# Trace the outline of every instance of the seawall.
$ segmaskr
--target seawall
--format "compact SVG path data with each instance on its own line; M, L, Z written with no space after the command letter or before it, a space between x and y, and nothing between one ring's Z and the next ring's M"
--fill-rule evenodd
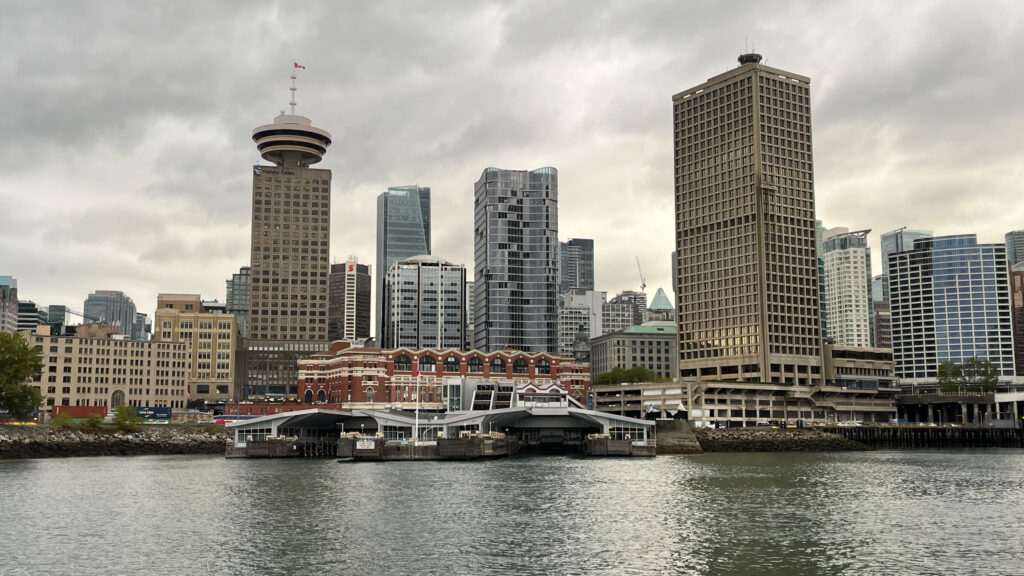
M756 428L734 428L720 429L698 428L694 434L705 452L810 452L833 451L860 451L870 449L865 444L851 440L837 434L818 429L776 429L764 427Z
M0 426L0 459L96 456L153 455L166 454L223 454L230 435L222 426L168 425L141 426L133 432L122 432L114 428L103 427L98 429L54 428L47 426Z

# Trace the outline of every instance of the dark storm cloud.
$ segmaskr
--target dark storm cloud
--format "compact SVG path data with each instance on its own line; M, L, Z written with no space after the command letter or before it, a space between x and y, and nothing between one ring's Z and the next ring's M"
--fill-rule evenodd
M28 296L44 303L81 300L92 288L131 288L142 310L151 310L157 291L200 291L205 298L223 297L223 279L248 260L250 166L258 160L250 131L286 108L292 60L307 65L298 81L298 111L332 133L335 142L320 166L333 170L332 258L374 263L375 197L389 186L418 183L434 191L434 253L472 268L472 186L486 166L529 170L550 164L559 170L561 236L595 238L598 288L613 292L638 285L635 257L640 255L649 286L670 288L668 254L673 248L671 95L733 67L746 39L774 66L812 77L817 210L826 225L883 230L906 224L943 232L976 232L993 241L1006 230L1024 227L1020 181L1022 116L1015 101L1022 88L1013 60L1024 51L1021 10L1015 3L905 2L896 3L614 2L178 2L158 3L120 2L6 2L0 20L0 76L10 108L0 119L0 243L17 248L0 256L0 273L16 275Z

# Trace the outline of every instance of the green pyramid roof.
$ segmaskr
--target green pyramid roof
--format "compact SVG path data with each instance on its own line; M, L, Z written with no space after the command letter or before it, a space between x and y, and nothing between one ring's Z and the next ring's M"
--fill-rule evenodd
M674 308L667 297L663 289L659 287L649 307L650 310L660 311L667 310L673 310Z

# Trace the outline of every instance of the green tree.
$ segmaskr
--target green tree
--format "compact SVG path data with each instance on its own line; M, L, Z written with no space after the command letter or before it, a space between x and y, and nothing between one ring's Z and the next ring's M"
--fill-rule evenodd
M136 414L134 408L126 404L122 404L115 410L114 422L121 431L132 431L141 423L141 419Z
M959 392L964 384L963 372L959 365L952 362L944 362L938 366L937 375L937 381L943 393L955 393Z
M626 382L655 382L659 380L657 373L643 366L635 366L629 369L624 369L617 366L610 371L597 376L593 383L599 385L620 384Z
M990 393L995 391L999 380L999 371L989 360L972 357L961 365L950 362L944 362L938 367L937 376L937 381L943 393Z
M965 384L965 389L970 392L979 393L990 393L995 392L999 378L999 374L998 370L991 362L986 359L980 359L976 357L972 357L961 366Z
M19 334L2 332L0 336L0 412L9 412L16 420L27 420L42 403L42 396L39 389L29 384L30 379L41 374L42 366L41 353Z

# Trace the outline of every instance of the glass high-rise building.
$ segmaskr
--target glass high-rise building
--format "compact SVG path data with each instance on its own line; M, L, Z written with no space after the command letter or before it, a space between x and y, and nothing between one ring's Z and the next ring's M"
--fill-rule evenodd
M917 239L913 246L889 256L892 344L897 378L922 384L935 381L939 364L946 362L962 363L974 357L990 361L1002 376L1011 376L1015 373L1008 269L1004 244L979 244L974 234Z
M915 240L922 238L929 238L933 236L932 230L915 230L903 227L880 235L882 275L882 297L885 302L890 302L889 287L889 266L888 259L891 254L912 249Z
M759 54L743 54L738 67L673 96L675 150L676 246L679 260L675 282L679 305L678 324L680 376L687 379L769 382L809 385L823 381L818 261L815 232L815 210L809 78L762 64Z
M226 280L226 290L225 307L227 313L234 315L239 335L243 338L249 338L248 324L250 305L251 275L251 268L247 266L242 266L238 273L234 273L231 278Z
M547 167L529 171L486 168L475 185L474 254L475 261L474 348L491 351L509 348L530 352L556 353L558 349L558 291L560 287L558 225L558 176L556 168Z
M1006 247L1006 254L1010 267L1014 267L1024 262L1024 230L1017 230L1006 233L1004 238Z
M377 238L376 255L377 285L376 294L375 335L380 343L384 314L384 281L391 266L397 262L419 255L429 255L431 251L431 211L430 188L411 185L392 187L377 197Z
M560 292L564 293L573 288L580 288L586 290L594 290L594 244L592 239L585 239L579 238L560 243L560 271L561 275Z
M292 113L277 116L273 123L253 129L253 138L263 159L272 162L273 166L253 165L252 229L251 250L249 332L245 353L246 376L245 391L247 397L297 397L298 359L328 348L328 290L331 186L331 171L309 167L321 161L332 141L327 131L313 126L310 119L294 114L294 97Z
M83 312L86 323L98 323L111 324L117 326L120 334L135 339L133 334L139 332L134 329L137 321L135 304L124 292L111 290L97 290L89 295L84 302Z
M385 281L385 301L384 330L378 337L382 348L407 348L462 349L465 339L465 297L466 270L464 266L454 264L433 256L420 255L394 264L388 272Z

